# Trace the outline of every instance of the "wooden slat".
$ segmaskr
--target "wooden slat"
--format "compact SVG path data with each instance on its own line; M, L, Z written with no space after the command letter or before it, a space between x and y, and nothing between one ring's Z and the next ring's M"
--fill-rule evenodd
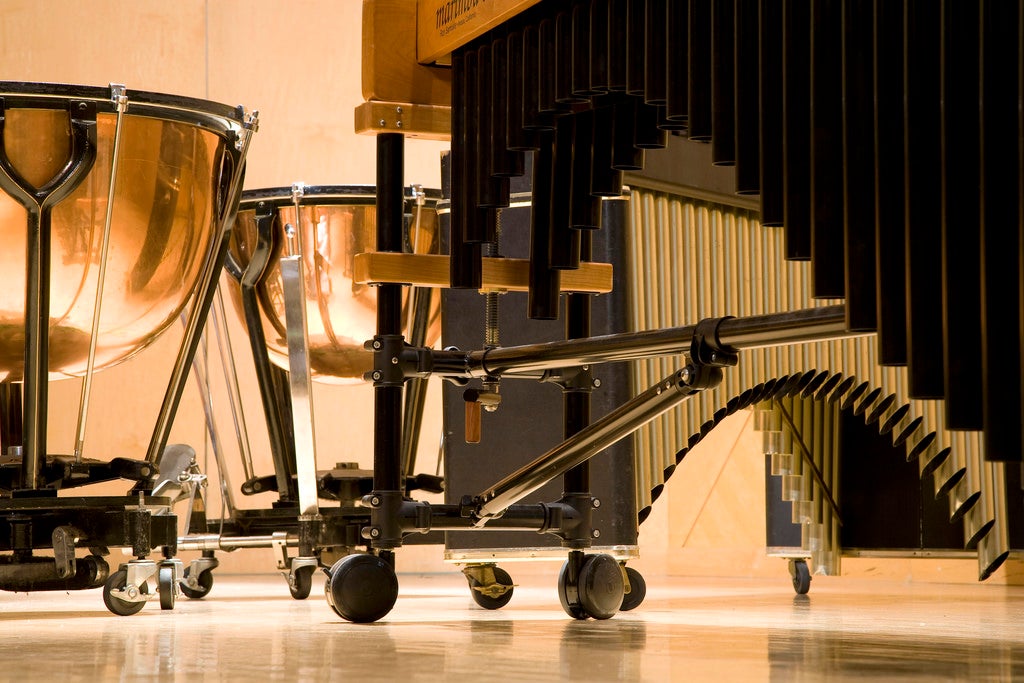
M389 282L431 287L449 287L449 256L375 252L356 254L354 261L354 281L361 284ZM483 290L528 291L529 261L525 259L497 258L483 258ZM613 267L606 263L581 263L579 270L561 271L561 291L596 293L609 293L613 287Z
M401 133L407 137L447 141L451 138L451 106L425 105L395 102L367 101L355 108L355 133L360 134Z

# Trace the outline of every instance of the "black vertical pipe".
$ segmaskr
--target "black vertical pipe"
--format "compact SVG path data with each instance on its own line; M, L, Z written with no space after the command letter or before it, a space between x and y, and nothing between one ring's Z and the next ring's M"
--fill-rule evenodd
M811 7L811 166L811 190L813 205L811 241L812 295L817 298L843 298L845 294L844 267L843 208L842 91L842 10L839 0L812 0Z
M502 177L515 177L524 175L525 160L522 151L512 151L509 142L509 113L510 103L508 97L509 74L507 38L502 36L495 39L492 45L492 61L491 100L492 116L491 143L494 149L493 164L493 174ZM506 188L501 206L507 206L508 200Z
M590 425L591 399L591 389L587 387L567 389L563 393L563 411L564 437L568 439ZM591 308L590 304L591 294L571 293L566 296L566 339L576 339L589 337L591 330ZM588 460L572 468L563 475L563 489L565 494L588 494L590 490L590 461Z
M554 17L543 17L536 25L536 37L538 46L537 79L537 85L539 89L538 106L539 111L550 114L556 113L561 109L557 101L558 77L558 47L555 29L556 25Z
M541 112L540 104L541 83L544 78L549 78L553 74L540 74L540 55L539 26L528 24L523 27L523 71L522 84L523 128L528 131L551 130L553 126L549 115Z
M879 362L884 365L905 365L907 361L905 255L904 225L905 221L903 169L904 165L903 32L903 5L885 0L875 0L874 62L875 186L877 277L877 317Z
M571 226L577 229L596 229L600 226L601 200L592 196L593 138L593 122L594 116L592 110L585 110L576 114L573 164Z
M759 0L735 0L735 25L733 42L735 53L735 128L736 192L741 195L752 195L760 193L760 122L761 114L759 98Z
M621 194L622 188L622 172L614 168L613 134L615 117L613 105L607 103L594 108L593 141L593 162L591 184L591 193L596 196L617 196Z
M619 98L613 106L614 115L612 133L613 155L612 167L620 171L639 170L643 168L643 151L634 145L637 125L637 108L640 104L639 98L627 96Z
M689 0L672 0L668 5L667 21L666 70L666 118L671 121L686 122L688 111L687 91L688 87L688 29Z
M506 88L507 118L506 138L509 150L524 152L534 148L534 144L529 140L524 128L524 72L523 31L514 29L509 31L506 42L508 79ZM453 118L461 100L455 99L454 84L455 75L453 62Z
M877 326L874 191L874 149L872 53L873 31L872 0L847 0L843 8L842 46L843 54L843 108L844 208L843 229L845 240L845 282L847 321L848 330L873 331Z
M571 20L571 44L572 64L571 87L572 94L585 101L589 96L599 93L591 88L591 57L592 53L591 40L591 5L590 0L577 0L572 7Z
M783 135L785 255L789 260L808 260L811 255L811 213L812 207L811 184L810 57L810 16L805 3L797 0L783 0Z
M608 72L608 90L617 92L626 90L627 82L628 50L628 19L629 13L628 0L607 0L608 20L608 54L607 58Z
M469 124L467 117L466 83L469 75L465 67L465 55L473 50L455 50L452 55L452 97L455 104L452 109L451 166L451 184L454 189L452 193L449 235L450 277L452 287L479 289L482 284L482 269L480 245L467 242L465 238L467 227L475 210L471 210L470 187L475 180L470 174L469 153Z
M556 53L556 102L567 105L578 103L586 99L574 94L573 70L575 57L573 53L573 17L571 8L556 14L554 18Z
M494 153L491 134L493 128L491 88L492 82L491 44L484 40L477 49L476 87L474 89L475 101L468 101L471 108L469 116L475 118L476 142L473 146L476 172L474 176L477 180L476 184L479 188L477 206L483 208L493 208L499 205L500 198L495 191L496 187L491 181L494 169L493 157ZM485 221L478 221L480 228L480 241L490 241Z
M736 159L735 116L735 53L734 46L735 6L733 0L713 2L711 12L711 85L712 127L711 131L712 163L716 165L733 165Z
M550 131L538 131L539 147L534 157L533 168L530 255L528 304L528 314L531 319L557 319L559 311L560 272L550 267L550 236L552 216L552 193L554 153L554 133Z
M905 6L905 47L904 51L905 85L905 151L907 296L908 392L912 398L939 399L944 396L944 378L942 336L941 267L941 207L937 190L941 186L940 77L940 4L929 0L908 0Z
M549 267L557 269L574 269L579 267L580 251L580 231L573 228L571 213L573 192L575 125L575 117L571 115L557 116L553 154L552 199L552 213L551 228L549 232Z
M403 248L403 184L404 174L403 135L383 132L377 136L377 232L376 249L382 252L401 252ZM374 436L374 461L373 482L375 491L402 491L401 455L403 386L375 385ZM402 335L402 284L382 284L377 287L377 336Z
M640 150L653 149L661 149L667 146L668 131L663 127L662 114L665 108L644 103L637 98L636 105L636 115L634 139L634 146ZM667 122L670 126L674 126L677 122ZM643 163L642 157L639 163Z
M612 52L609 41L609 4L607 0L589 0L588 16L590 21L589 32L590 39L589 43L590 53L589 57L590 67L590 75L589 86L592 94L598 94L608 91L610 86L609 71L609 60Z
M759 72L760 146L760 201L762 226L782 227L784 216L784 203L783 100L782 58L781 39L783 34L782 7L777 0L760 0L759 14L760 38Z
M667 102L667 86L668 0L648 0L646 4L645 29L646 36L644 101L650 105L664 106Z
M645 0L627 0L626 30L627 38L626 87L627 94L643 97L646 79L646 56L647 48Z
M711 0L690 0L687 26L688 34L687 40L689 73L688 84L688 128L690 140L706 142L711 140L712 131L711 76L712 71L711 58Z
M981 60L982 199L980 219L981 247L981 308L984 442L986 459L994 461L1020 461L1022 456L1021 321L1020 276L1021 272L1020 143L1020 8L1018 3L985 0L981 5Z
M463 189L468 201L466 209L462 238L464 242L476 243L485 241L485 231L484 222L480 219L481 213L480 208L486 200L486 183L481 180L485 171L481 166L482 156L481 124L480 97L480 51L475 47L470 47L464 51L464 61L465 77L463 94L466 111L463 121L466 144L464 148L465 178L467 182Z
M979 353L963 353L964 348L980 348L981 312L980 235L977 224L980 216L980 182L981 136L979 114L979 10L975 4L956 0L943 0L941 70L942 185L941 190L942 225L943 321L945 397L944 403L946 424L950 429L983 429L982 402L978 400L983 391L981 357Z

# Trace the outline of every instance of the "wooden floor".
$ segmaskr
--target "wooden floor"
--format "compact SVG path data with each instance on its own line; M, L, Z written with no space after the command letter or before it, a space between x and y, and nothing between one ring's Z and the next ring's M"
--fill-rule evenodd
M291 599L282 577L217 575L213 590L203 601L179 598L173 610L162 611L154 600L135 616L118 617L105 610L99 590L68 593L0 594L0 680L178 681L219 680L456 681L774 681L911 680L1002 681L1024 679L1024 587L993 585L910 584L875 580L815 577L809 595L796 597L783 571L778 580L647 578L648 595L642 606L606 621L573 621L561 609L552 578L539 573L522 578L509 605L494 612L475 607L460 572L448 574L400 575L400 595L394 610L381 622L357 626L338 619L323 598L321 574L316 577L312 596L303 602Z

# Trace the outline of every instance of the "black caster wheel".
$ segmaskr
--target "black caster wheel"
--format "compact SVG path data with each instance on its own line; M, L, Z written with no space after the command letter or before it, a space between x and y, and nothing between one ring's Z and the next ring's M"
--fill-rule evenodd
M110 575L109 566L103 557L96 555L91 555L84 558L88 566L89 588L96 588L104 586Z
M639 606L645 598L646 594L646 584L641 574L636 570L630 567L625 567L626 576L629 584L629 592L624 594L620 611L629 611Z
M312 566L304 566L294 570L294 585L289 581L289 590L292 597L297 600L304 600L310 596L312 585L312 577L316 567Z
M180 587L183 594L190 599L202 599L209 593L213 586L214 582L214 578L211 570L200 572L196 578L199 586L195 587L190 586L185 582L181 583ZM184 579L190 578L190 571L191 567L186 567L184 571Z
M112 591L123 589L127 583L127 570L119 570L110 575L103 588L103 601L110 612L120 616L129 616L138 613L145 605L144 601L137 602L124 600L112 594ZM148 587L144 582L139 588L139 593L148 594Z
M174 578L174 567L169 566L160 566L158 570L158 592L161 609L166 610L170 610L174 607L176 595L176 588Z
M504 570L498 567L492 567L494 582L489 584L485 584L471 574L466 574L470 589L471 597L478 606L490 610L497 610L509 603L513 595L513 583L510 575Z
M798 559L789 561L789 569L792 579L793 590L799 595L804 595L808 593L811 581L811 576L806 560Z
M617 561L609 555L586 555L581 562L575 587L569 577L570 560L564 564L558 580L560 601L567 614L576 619L585 619L589 617L601 620L613 617L622 604L624 597L624 583L621 570Z
M375 555L357 554L347 556L339 560L330 568L325 586L325 592L328 603L337 614L344 619L357 623L367 623L379 620L390 612L396 601L398 593L398 584L396 574L390 563Z

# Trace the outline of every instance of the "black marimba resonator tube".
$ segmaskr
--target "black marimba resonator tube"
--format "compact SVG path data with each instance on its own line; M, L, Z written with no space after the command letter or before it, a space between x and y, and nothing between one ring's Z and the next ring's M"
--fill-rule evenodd
M452 208L452 284L471 288L479 285L479 245L494 238L490 216L507 201L507 178L523 172L522 152L534 149L534 205L530 316L544 319L558 316L558 273L580 263L580 230L598 229L599 199L622 192L622 172L643 167L646 151L660 149L669 133L711 144L713 164L735 165L737 193L760 195L762 224L784 230L786 259L811 261L814 297L845 300L849 331L876 332L879 363L907 366L910 398L942 399L950 428L983 431L987 459L1019 461L1024 447L1022 309L1024 248L1022 147L1024 2L985 0L543 0L453 53L453 183L467 190Z

